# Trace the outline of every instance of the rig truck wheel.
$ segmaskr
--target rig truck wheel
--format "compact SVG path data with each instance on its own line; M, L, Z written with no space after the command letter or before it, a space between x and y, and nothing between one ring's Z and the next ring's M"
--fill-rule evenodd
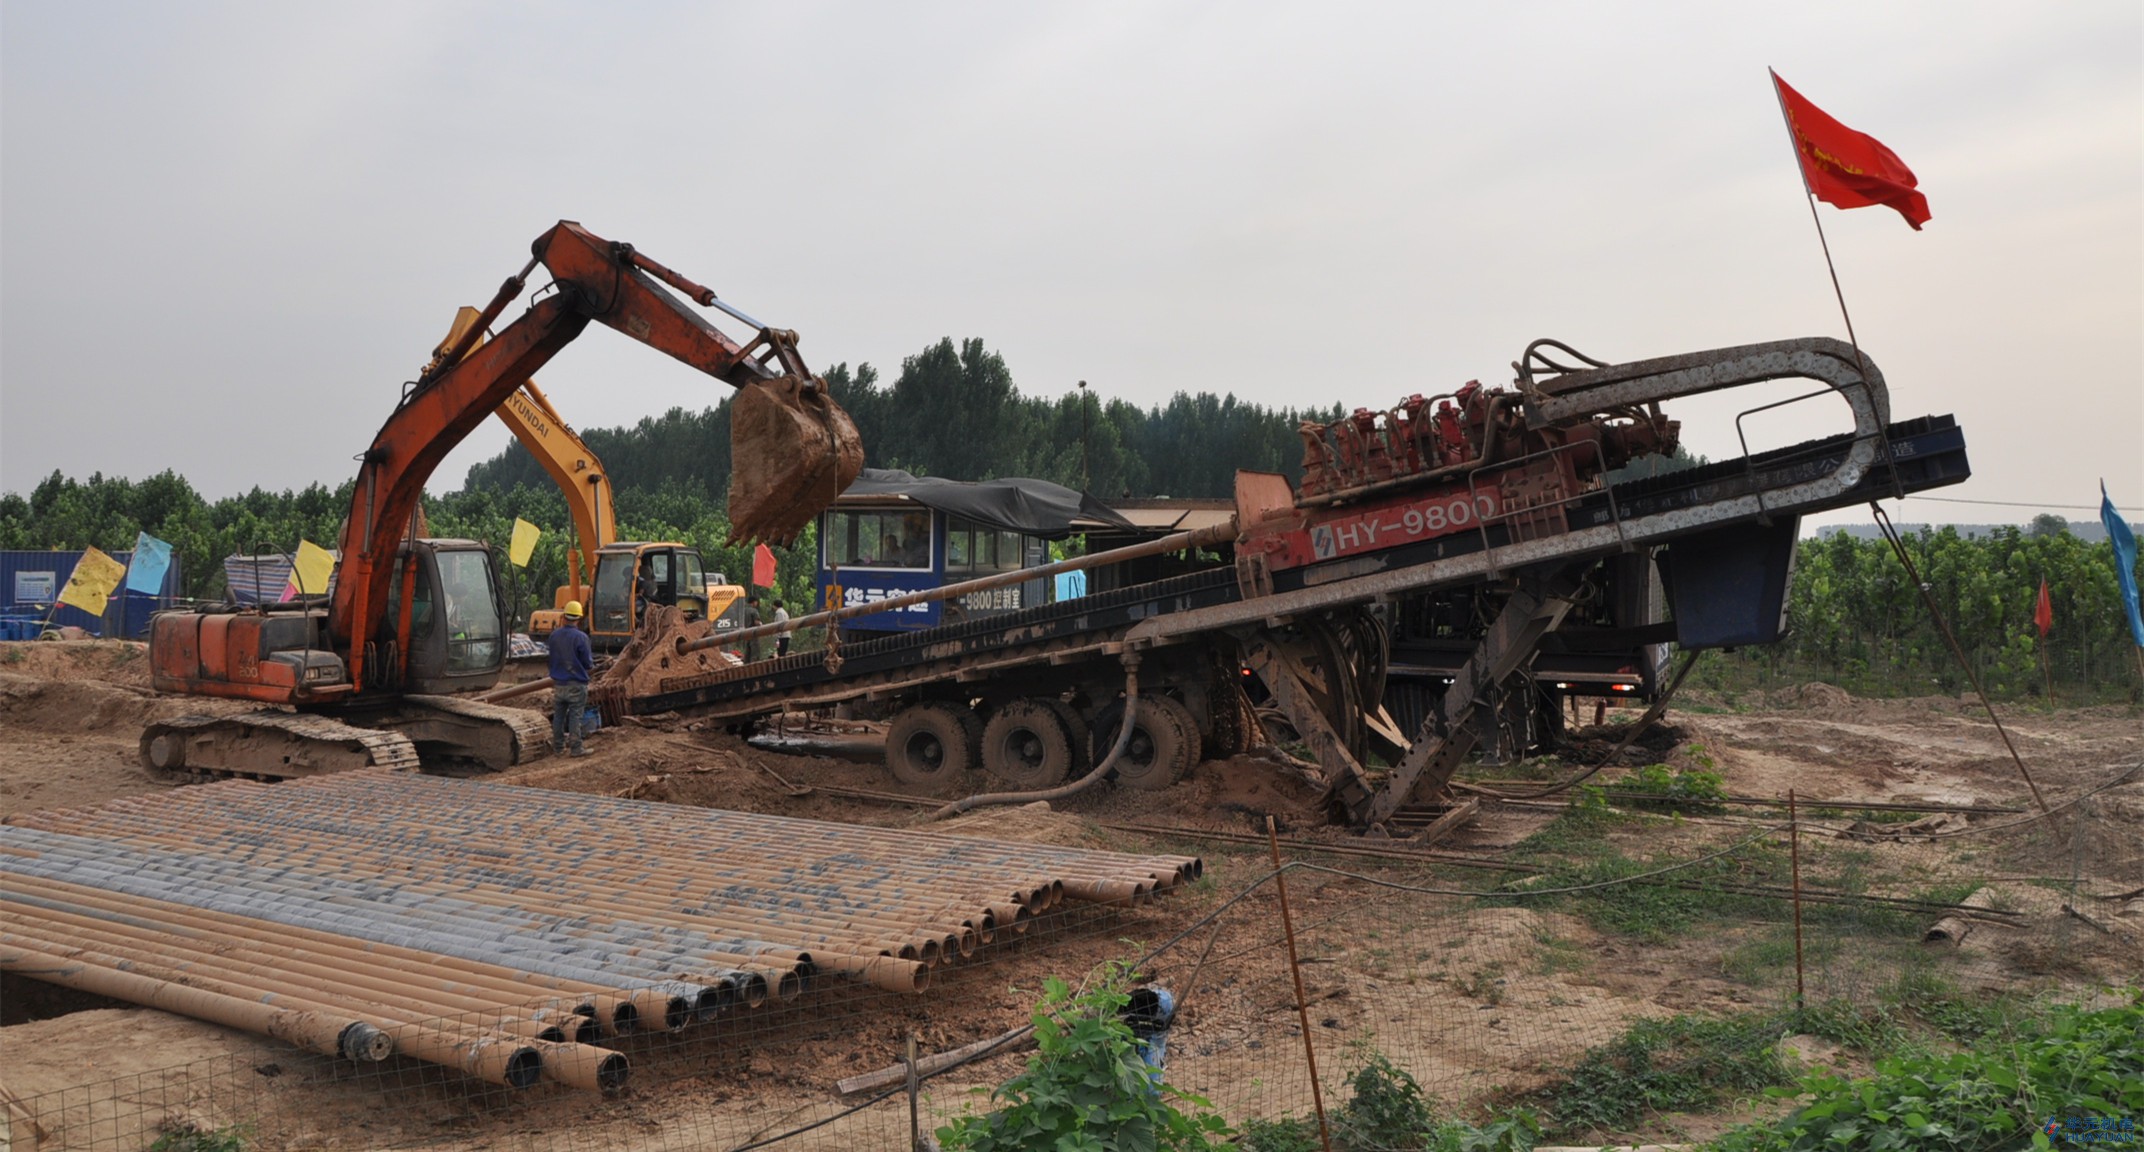
M1071 751L1071 776L1084 776L1097 762L1091 744L1091 728L1077 707L1059 698L1048 698L1043 700L1059 717L1067 734Z
M949 704L918 704L900 712L888 728L884 753L886 765L896 781L909 789L933 793L952 788L976 765L978 759L971 729Z
M1002 782L1018 790L1045 788L1065 780L1073 764L1073 743L1053 703L1036 699L1021 699L998 710L987 723L981 740L983 769Z
M1131 740L1115 767L1114 778L1120 786L1142 790L1159 790L1169 787L1183 776L1196 756L1198 736L1188 710L1181 703L1164 696L1142 692ZM1120 700L1107 706L1096 719L1092 746L1098 763L1113 747L1122 724L1124 706Z

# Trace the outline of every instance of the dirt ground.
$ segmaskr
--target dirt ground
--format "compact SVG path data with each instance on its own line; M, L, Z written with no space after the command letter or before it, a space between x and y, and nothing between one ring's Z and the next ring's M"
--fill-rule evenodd
M1254 756L1205 765L1162 795L1103 789L1055 807L988 809L932 829L997 839L1205 855L1209 879L1157 903L940 968L929 993L811 1000L716 1033L717 1039L634 1050L636 1086L605 1102L545 1088L509 1105L423 1075L388 1104L378 1083L268 1041L146 1009L54 995L11 977L1 997L0 1089L23 1101L43 1097L61 1146L145 1147L159 1124L191 1119L208 1126L273 1111L277 1146L504 1147L568 1114L592 1146L687 1147L718 1134L730 1141L829 1112L836 1078L894 1063L910 1030L925 1052L956 1046L1024 1024L1045 975L1072 977L1180 934L1270 868L1262 848L1189 835L1262 831L1268 813L1296 839L1361 845L1342 829L1322 827L1316 790L1291 766ZM1346 1065L1348 1042L1369 1038L1447 1101L1508 1097L1639 1016L1745 1008L1770 994L1735 974L1739 956L1764 945L1762 926L1646 943L1602 931L1565 908L1483 908L1313 872L1289 879L1311 1022L1323 1061ZM1716 766L1727 792L1839 807L1885 801L2028 808L2032 794L1979 705L1948 699L1864 700L1815 684L1736 712L1696 696L1670 714L1685 736L1669 763ZM838 793L837 788L892 792L869 731L813 729L800 723L758 746L680 718L600 732L587 759L545 758L504 775L527 786L897 827L922 825L930 808ZM80 642L0 644L0 816L164 789L137 766L135 741L144 720L205 709L149 693L139 645ZM1276 1115L1307 1105L1307 1079L1292 1070L1301 1034L1270 884L1153 965L1149 974L1188 1002L1170 1041L1169 1079L1246 1113ZM2032 777L2050 801L2073 796L2144 758L2144 715L2123 707L2054 710L2016 705L1999 708ZM2048 955L2046 926L1979 929L1969 941L1976 977L1994 983L2055 981L2082 989L2142 972L2144 918L2097 910L2123 939L2084 931L2062 957ZM1481 856L1512 847L1556 817L1550 805L1492 805L1441 848ZM2144 778L2094 796L2094 815L2117 834L2144 843ZM1008 1054L962 1070L927 1094L936 1111L967 1106L970 1088L1003 1080L1021 1060ZM1730 815L1643 832L1649 847L1718 833ZM1321 864L1421 884L1423 872L1330 855ZM1664 1118L1659 1130L1703 1133L1716 1119ZM1156 839L1110 826L1137 823L1187 830ZM103 1113L89 1092L46 1094L115 1081Z

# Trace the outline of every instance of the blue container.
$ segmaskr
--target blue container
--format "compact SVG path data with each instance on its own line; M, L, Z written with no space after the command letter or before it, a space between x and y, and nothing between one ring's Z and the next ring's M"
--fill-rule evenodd
M157 596L120 589L113 591L103 618L94 617L68 604L53 608L58 592L63 588L83 554L82 550L24 551L0 551L0 614L10 621L33 620L35 629L25 636L14 635L20 628L15 625L0 626L0 638L35 639L48 617L52 626L75 626L100 637L145 639L154 612L173 603L181 585L180 561L174 556ZM132 550L109 553L123 565L131 562Z

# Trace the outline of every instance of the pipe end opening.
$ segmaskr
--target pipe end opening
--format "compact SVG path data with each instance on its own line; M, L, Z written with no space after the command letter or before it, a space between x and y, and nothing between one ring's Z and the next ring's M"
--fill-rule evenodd
M383 1062L394 1050L393 1040L388 1034L366 1023L360 1021L349 1024L338 1036L338 1047L346 1058L368 1062Z
M506 1061L504 1076L507 1085L516 1089L526 1089L532 1087L540 1080L543 1061L536 1049L528 1047L516 1048Z

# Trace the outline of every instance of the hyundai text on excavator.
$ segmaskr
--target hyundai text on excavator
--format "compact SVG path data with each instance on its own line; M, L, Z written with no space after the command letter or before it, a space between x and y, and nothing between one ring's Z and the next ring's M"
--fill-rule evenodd
M278 708L233 715L188 717L152 725L141 737L142 760L153 770L286 777L368 766L415 768L425 752L497 768L542 756L549 739L540 716L446 695L493 685L504 665L504 606L489 550L474 541L416 538L422 486L445 455L593 321L608 325L736 388L729 514L737 538L790 542L861 470L862 446L854 425L799 358L794 332L768 327L624 243L609 242L563 220L534 241L532 258L432 366L411 383L363 456L341 540L342 567L331 596L241 609L227 604L158 615L151 628L152 685L159 691L255 701ZM479 337L522 292L539 263L553 282L488 342ZM671 288L756 330L740 345L670 292Z
M617 530L612 488L600 460L559 414L532 377L495 412L558 487L567 503L575 539L567 554L567 581L555 590L552 607L531 612L528 629L532 638L545 639L557 626L569 601L587 605L586 629L596 652L615 652L626 645L640 625L644 607L637 577L645 566L649 575L649 602L679 609L691 617L715 620L747 594L745 587L710 579L699 551L690 545L673 541L622 541L614 539ZM481 313L464 305L448 335L435 349L427 373L474 327Z

